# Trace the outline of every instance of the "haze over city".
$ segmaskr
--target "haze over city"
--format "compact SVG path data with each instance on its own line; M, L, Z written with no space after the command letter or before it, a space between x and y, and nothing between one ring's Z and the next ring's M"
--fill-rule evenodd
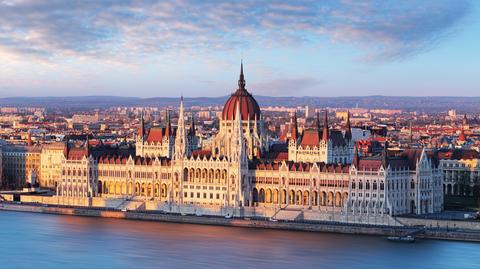
M137 97L222 96L234 90L240 59L244 59L248 87L255 95L278 96L364 96L368 95L419 96L478 96L478 72L480 68L478 51L480 22L479 2L463 0L423 1L245 1L61 1L1 0L0 5L0 97L25 96L67 96L108 95Z

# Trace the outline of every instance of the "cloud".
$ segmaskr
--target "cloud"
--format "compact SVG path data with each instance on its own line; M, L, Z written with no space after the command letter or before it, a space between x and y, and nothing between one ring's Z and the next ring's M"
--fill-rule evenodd
M325 40L354 44L363 51L363 57L368 60L388 60L411 56L430 49L455 29L459 22L469 13L470 3L466 0L411 1L321 1L309 0L287 1L256 0L233 1L205 0L201 1L185 0L156 1L152 0L69 0L0 0L0 52L24 58L55 60L71 57L80 58L90 58L126 62L162 55L173 55L181 53L198 53L202 51L225 51L258 46L293 46Z

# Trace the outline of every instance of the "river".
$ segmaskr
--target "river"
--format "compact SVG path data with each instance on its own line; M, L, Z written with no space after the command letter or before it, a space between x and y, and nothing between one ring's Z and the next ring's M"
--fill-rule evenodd
M0 211L0 268L187 268L370 268L480 268L480 244L464 242L421 240L413 244L390 242L380 237L298 232L166 223L113 219L81 217Z

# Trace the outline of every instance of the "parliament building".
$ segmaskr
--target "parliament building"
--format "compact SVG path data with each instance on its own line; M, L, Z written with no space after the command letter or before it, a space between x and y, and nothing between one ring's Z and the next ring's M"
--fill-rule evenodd
M220 119L219 128L208 148L200 148L193 120L186 119L184 104L181 99L177 125L174 129L168 115L162 127L147 128L142 118L136 137L135 154L99 153L88 139L81 145L71 145L67 139L59 166L60 176L56 188L57 197L93 197L120 198L142 201L155 201L161 204L182 206L234 208L268 208L283 209L287 208L312 212L326 212L335 211L357 215L381 215L420 214L438 212L443 209L442 175L436 153L427 149L408 149L391 153L385 148L381 154L374 156L362 156L356 149L348 118L343 132L329 127L327 112L321 125L319 114L314 127L298 132L296 115L285 146L288 150L283 158L275 158L271 146L259 105L247 89L242 64L237 89L225 103Z

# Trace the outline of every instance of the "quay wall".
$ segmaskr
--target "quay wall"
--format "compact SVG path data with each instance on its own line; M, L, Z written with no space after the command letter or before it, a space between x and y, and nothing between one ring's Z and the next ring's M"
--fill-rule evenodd
M401 223L406 226L424 226L434 228L440 228L449 229L447 228L455 229L476 230L480 231L480 221L460 220L454 220L434 219L416 218L408 217L410 218L404 217L398 217L395 219Z
M183 223L193 224L214 225L253 228L275 229L286 230L316 232L323 232L349 234L356 234L382 236L403 236L410 233L415 232L418 228L411 227L360 225L332 223L321 223L289 222L285 221L277 222L249 219L238 219L236 218L228 219L220 217L183 215L175 214L163 214L143 212L127 212L108 210L102 210L90 208L81 208L51 207L43 205L33 205L4 203L0 203L0 210L11 211L31 212L53 214L93 217L101 217L153 221ZM414 236L421 238L453 240L469 241L480 242L480 231L471 232L452 230L448 231L434 230L427 230Z

